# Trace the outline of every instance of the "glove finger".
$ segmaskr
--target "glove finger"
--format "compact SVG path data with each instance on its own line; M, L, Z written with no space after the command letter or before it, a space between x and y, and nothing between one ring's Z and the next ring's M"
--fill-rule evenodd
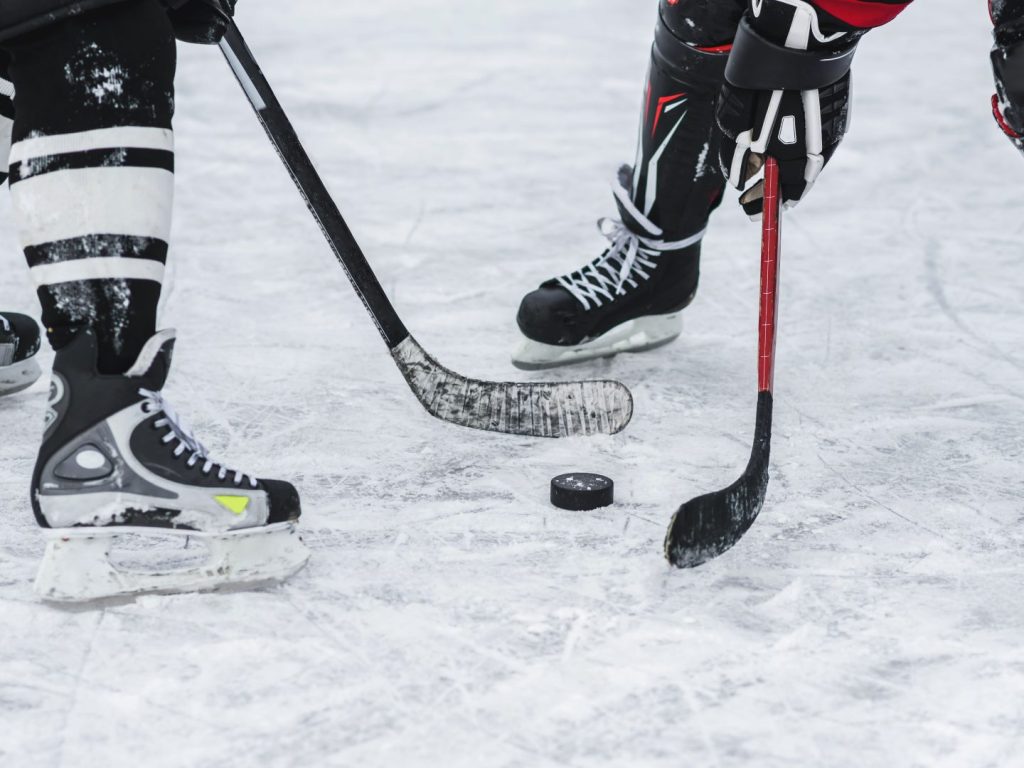
M763 155L750 152L745 162L745 172L743 176L744 185L750 181L750 180L763 175L762 171L764 163L764 159Z

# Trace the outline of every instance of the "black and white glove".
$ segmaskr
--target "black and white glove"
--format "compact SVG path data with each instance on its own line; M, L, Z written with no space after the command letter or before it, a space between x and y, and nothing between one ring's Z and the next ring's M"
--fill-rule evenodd
M995 26L994 35L995 43L991 56L997 93L992 97L993 116L1000 127L1018 149L1024 152L1024 0L990 0L990 13Z
M233 16L237 0L163 0L177 39L184 42L202 44L217 44L224 35Z
M842 27L820 18L813 5L802 0L753 0L740 24L726 68L725 79L718 101L716 119L721 135L720 164L727 181L742 192L739 202L751 217L762 213L763 155L770 155L779 161L782 202L789 207L802 200L835 151L846 132L849 120L850 68L858 40L865 31Z

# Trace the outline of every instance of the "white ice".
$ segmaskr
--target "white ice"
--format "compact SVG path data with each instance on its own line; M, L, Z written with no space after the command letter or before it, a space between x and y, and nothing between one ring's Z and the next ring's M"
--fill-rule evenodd
M313 563L287 586L250 593L154 597L102 610L66 611L38 604L30 586L43 545L26 496L47 391L44 384L0 404L0 766L540 767L545 766L1014 766L1024 761L1024 530L1024 350L1024 219L1020 216L1024 164L990 118L989 25L982 0L921 0L892 25L867 37L856 60L853 131L807 202L786 217L772 482L763 516L734 551L694 572L670 571L659 550L669 515L684 498L730 483L747 460L754 420L758 231L730 199L712 222L699 296L676 345L558 374L614 376L634 387L638 410L631 428L616 438L546 442L467 432L428 418L410 395L215 49L181 49L177 123L178 159L173 281L163 320L181 330L169 395L218 457L299 484ZM517 299L544 278L578 266L601 248L593 221L613 211L608 185L619 162L631 160L655 0L338 2L240 3L238 20L407 324L430 351L456 370L490 378L530 378L508 366ZM557 511L545 501L550 477L571 470L601 471L617 480L618 505L592 515ZM0 307L36 311L4 192L0 206Z

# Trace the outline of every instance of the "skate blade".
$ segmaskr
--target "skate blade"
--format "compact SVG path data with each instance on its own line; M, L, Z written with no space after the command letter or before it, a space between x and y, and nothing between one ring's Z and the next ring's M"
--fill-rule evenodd
M107 598L130 597L146 594L170 594L255 586L282 581L298 572L308 561L310 553L301 539L295 523L282 523L269 526L223 533L204 533L192 531L138 527L49 529L45 531L47 545L35 583L35 592L42 600L60 603L83 603ZM163 560L150 569L146 554L152 554L154 539L169 540L177 544L176 551L161 554ZM135 537L135 547L127 552L114 548L128 537Z
M595 359L611 357L621 353L636 353L658 348L675 340L682 333L682 318L681 311L666 315L650 316L628 321L619 325L597 338L576 346L558 346L535 341L523 336L512 356L513 365L522 370L542 370L576 364Z
M0 396L9 395L26 389L36 382L42 374L39 364L33 356L25 360L6 366L0 366Z

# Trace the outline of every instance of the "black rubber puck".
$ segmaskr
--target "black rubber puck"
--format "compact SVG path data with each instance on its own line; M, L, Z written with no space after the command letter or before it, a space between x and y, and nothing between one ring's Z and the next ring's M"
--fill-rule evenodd
M611 505L614 500L614 482L609 478L601 475L589 473L569 473L552 478L550 486L550 500L553 505L562 509L574 511L588 511Z

